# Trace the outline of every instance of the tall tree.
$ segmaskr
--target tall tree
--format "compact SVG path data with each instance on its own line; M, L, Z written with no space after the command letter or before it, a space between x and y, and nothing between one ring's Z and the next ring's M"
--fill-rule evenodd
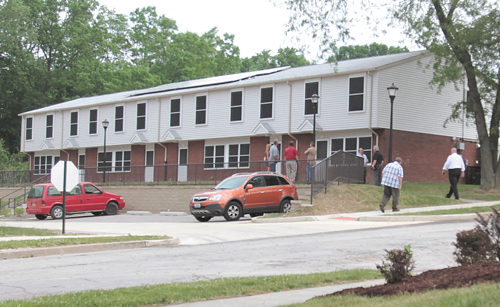
M394 21L402 27L405 34L417 44L434 53L436 60L434 66L435 74L431 83L442 87L446 84L465 82L469 90L468 101L462 102L474 120L480 143L481 161L481 185L483 189L500 188L500 163L498 155L500 114L500 7L499 1L489 0L402 0L398 1L362 0L355 1L339 0L282 0L291 11L290 26L291 31L307 28L313 31L313 35L322 39L325 44L338 42L350 37L353 23L350 12L367 12L374 17L380 8L384 8L393 15ZM364 21L370 20L370 16L364 15ZM359 10L360 3L365 6Z

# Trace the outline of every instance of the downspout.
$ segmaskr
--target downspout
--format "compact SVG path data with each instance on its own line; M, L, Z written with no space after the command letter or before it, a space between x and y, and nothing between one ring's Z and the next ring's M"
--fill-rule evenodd
M161 128L161 120L162 108L161 100L158 98L156 98L159 104L158 121L158 129L157 144L164 148L164 153L165 151L164 158L164 164L168 163L167 162L167 147L160 142Z
M370 106L369 123L369 129L372 133L376 135L376 140L375 145L378 145L379 141L379 135L372 129L372 125L373 107L373 75L371 75L370 71L367 71L367 74L370 78L370 103L369 101Z
M157 144L164 148L164 181L166 181L167 171L167 147L160 142L161 128L161 120L162 108L161 100L158 98L156 98L159 104L158 121L158 129Z
M61 151L67 154L67 160L65 161L70 161L70 156L69 152L68 152L65 150L61 148Z
M289 85L289 117L288 126L288 130L287 134L293 139L295 140L296 148L300 147L299 146L297 138L292 135L291 132L292 111L292 87L288 80L287 82L288 87ZM284 143L283 146L284 148Z

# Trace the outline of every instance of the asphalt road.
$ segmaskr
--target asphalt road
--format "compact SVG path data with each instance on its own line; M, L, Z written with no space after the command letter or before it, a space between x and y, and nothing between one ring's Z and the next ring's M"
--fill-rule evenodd
M384 251L410 244L416 261L416 272L457 265L453 259L453 243L456 239L456 232L474 227L475 221L428 223L361 222L340 220L326 220L311 222L279 223L251 223L248 219L230 223L222 219L200 224L190 216L171 217L154 215L150 216L119 215L98 217L71 217L66 222L66 229L70 232L83 232L103 234L169 234L181 239L181 245L134 249L4 260L0 262L0 300L20 299L94 289L109 289L153 284L196 281L224 277L292 274L326 272L344 269L363 268L376 269L375 265L381 263ZM61 221L39 221L31 219L7 223L16 226L60 229Z

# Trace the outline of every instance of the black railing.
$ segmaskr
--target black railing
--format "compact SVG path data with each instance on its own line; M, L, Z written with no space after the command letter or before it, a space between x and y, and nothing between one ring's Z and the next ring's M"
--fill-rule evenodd
M340 182L355 183L363 183L364 177L364 160L355 154L338 151L331 156L314 165L312 169L311 182L311 203L313 197L323 191L326 192L329 185L335 182L340 183Z

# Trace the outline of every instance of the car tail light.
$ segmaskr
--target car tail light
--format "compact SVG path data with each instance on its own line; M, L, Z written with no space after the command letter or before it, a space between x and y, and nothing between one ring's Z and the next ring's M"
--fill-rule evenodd
M45 206L46 205L45 200L42 200L41 202L41 206Z

